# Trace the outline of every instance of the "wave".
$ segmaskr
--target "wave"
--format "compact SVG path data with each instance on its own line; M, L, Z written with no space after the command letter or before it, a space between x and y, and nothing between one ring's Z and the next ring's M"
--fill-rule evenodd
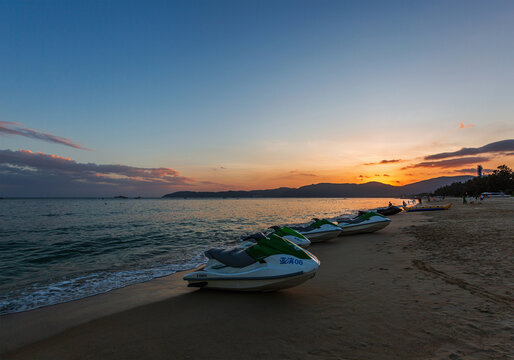
M127 270L115 272L104 271L90 274L49 284L35 284L19 293L12 291L6 294L0 298L0 315L30 310L42 307L71 301L94 295L96 295L138 283L145 282L157 278L170 275L177 272L195 268L206 262L203 252L196 255L191 259L180 262L168 264L164 264L150 268L142 269Z

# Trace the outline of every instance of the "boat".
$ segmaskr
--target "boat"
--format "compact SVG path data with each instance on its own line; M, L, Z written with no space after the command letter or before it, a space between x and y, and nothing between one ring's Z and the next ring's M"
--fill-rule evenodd
M510 197L509 196L502 192L483 192L481 195L486 198L506 197Z
M237 247L230 249L211 249L205 252L208 262L202 267L195 271L184 276L184 280L188 282L189 287L207 288L242 291L274 291L296 286L314 277L320 265L319 260L312 254L275 234L265 235L261 233L252 235L256 243L246 248Z
M452 202L448 204L444 205L420 205L408 206L404 206L403 209L408 212L421 211L432 211L443 210L447 210L452 206Z
M321 219L313 218L313 222L307 226L303 227L290 227L294 230L298 232L304 236L311 241L311 243L321 242L337 237L341 231L341 228L335 224L325 219Z
M282 227L276 226L269 227L274 231L272 233L277 235L289 241L298 246L305 248L309 247L311 243L309 239L308 239L300 233L286 226Z
M387 207L382 207L370 210L369 211L372 211L380 214L385 216L389 216L394 215L402 211L402 210L400 207L396 206L389 206ZM359 211L359 215L365 214L367 211Z
M384 216L378 213L372 211L368 211L353 218L342 218L338 219L338 225L342 230L339 236L343 236L364 233L369 233L374 232L380 230L384 228L390 224L391 220Z

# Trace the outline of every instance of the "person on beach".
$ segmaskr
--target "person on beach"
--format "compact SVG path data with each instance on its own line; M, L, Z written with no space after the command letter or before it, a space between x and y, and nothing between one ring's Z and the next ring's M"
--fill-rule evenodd
M388 205L389 207L393 206L391 202L389 201ZM405 204L405 203L404 202L404 204Z
M403 201L403 206L406 206L407 205L405 201Z

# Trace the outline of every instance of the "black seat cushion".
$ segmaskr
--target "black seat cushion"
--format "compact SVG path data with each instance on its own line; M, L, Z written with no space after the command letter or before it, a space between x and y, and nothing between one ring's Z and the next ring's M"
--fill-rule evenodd
M209 258L213 258L226 265L232 267L239 267L237 268L245 267L256 262L252 257L248 255L244 249L236 248L228 249L214 248L205 252L205 255Z

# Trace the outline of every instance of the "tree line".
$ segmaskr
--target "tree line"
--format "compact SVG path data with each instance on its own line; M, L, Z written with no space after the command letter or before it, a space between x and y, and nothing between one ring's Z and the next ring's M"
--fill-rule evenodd
M476 177L465 182L456 182L446 186L441 187L434 191L433 195L438 196L453 196L460 197L465 195L470 196L478 196L483 192L497 192L501 191L507 194L514 195L514 178L512 169L505 165L501 165L489 175L480 177Z

